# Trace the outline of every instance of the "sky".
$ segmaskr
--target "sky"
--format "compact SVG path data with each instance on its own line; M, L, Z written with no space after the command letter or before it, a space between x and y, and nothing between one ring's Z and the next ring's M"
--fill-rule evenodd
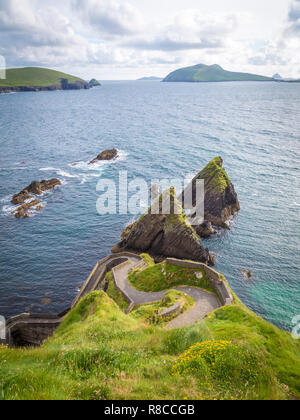
M269 76L278 73L285 77L300 77L300 0L134 0L0 0L0 55L4 57L8 68L31 66L48 67L89 79L94 77L100 80L122 80L150 76L164 77L173 70L195 64L218 64L228 70L250 72Z

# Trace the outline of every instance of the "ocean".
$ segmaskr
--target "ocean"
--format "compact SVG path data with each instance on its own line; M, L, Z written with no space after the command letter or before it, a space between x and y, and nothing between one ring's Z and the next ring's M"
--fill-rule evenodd
M127 171L129 180L140 176L148 182L152 179L166 179L190 177L198 172L213 158L220 155L238 194L241 204L241 212L231 221L231 229L203 242L217 257L216 269L225 275L232 289L247 306L265 319L286 330L292 330L294 317L300 314L300 190L299 183L300 167L300 85L266 82L206 83L200 84L145 82L106 82L101 87L85 91L65 91L0 95L0 315L7 317L26 311L34 313L57 313L69 306L97 261L107 255L114 244L120 240L120 235L125 226L134 219L134 215L98 215L96 203L100 193L95 189L100 178L118 180L119 171ZM31 218L17 220L12 214L11 196L35 180L48 179L58 177L62 182L62 186L41 196L43 211L31 214ZM120 158L113 162L88 165L102 150L116 147L120 152ZM241 270L252 270L253 278L246 281Z

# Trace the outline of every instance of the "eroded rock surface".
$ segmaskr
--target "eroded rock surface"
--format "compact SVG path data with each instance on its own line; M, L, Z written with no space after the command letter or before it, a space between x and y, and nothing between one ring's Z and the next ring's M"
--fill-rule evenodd
M122 235L122 241L111 250L116 253L125 250L141 252L147 252L153 256L162 258L171 257L182 259L188 259L214 265L215 261L215 257L208 251L210 250L204 248L200 239L191 225L189 224L181 206L175 196L174 188L163 193L159 198L139 220L125 230ZM171 205L171 209L170 214L162 214L162 203L169 198Z
M192 203L194 208L196 205L196 180L204 180L205 197L204 206L205 213L204 216L205 221L224 228L229 229L228 220L241 209L237 194L232 183L223 167L223 161L221 157L217 157L210 162L192 181L191 183L183 193L183 199L184 201L185 194L188 189L192 188L193 199ZM184 209L188 208L184 203Z

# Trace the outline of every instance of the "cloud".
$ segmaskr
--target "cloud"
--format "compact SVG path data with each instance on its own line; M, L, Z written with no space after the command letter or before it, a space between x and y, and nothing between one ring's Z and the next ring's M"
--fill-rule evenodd
M238 25L238 20L236 15L232 14L205 14L198 11L199 10L184 10L173 18L172 22L159 31L158 35L154 36L150 36L128 41L124 45L142 50L167 51L174 51L198 49L214 49L224 47L226 38L230 34L235 31Z
M131 0L23 0L0 0L0 53L5 57L9 67L16 66L43 66L63 69L68 72L77 72L82 75L92 70L101 75L105 70L109 78L111 73L122 74L116 69L120 69L128 76L142 69L166 74L173 69L202 62L209 64L218 63L229 70L257 72L258 66L261 73L288 72L295 73L299 67L299 60L294 52L299 50L300 0L293 0L285 21L272 39L256 39L254 34L248 37L248 29L253 27L255 16L248 13L201 12L201 8L178 10L172 16L172 8L163 21L157 9L157 19L140 13L139 9L131 4ZM139 6L143 11L143 1Z
M296 36L300 36L300 0L294 0L290 8L288 18L288 24L285 33L286 36L291 37Z
M75 12L85 25L91 25L97 32L103 36L116 36L129 35L138 32L142 26L142 16L138 10L129 3L125 1L109 0L111 1L103 0L72 0L72 7L74 12Z
M287 64L287 62L283 57L276 53L268 52L264 52L266 53L261 53L248 59L249 64L259 66L276 65L283 66Z
M292 4L290 8L289 15L288 17L290 22L291 20L292 22L297 21L300 19L300 0L295 0Z

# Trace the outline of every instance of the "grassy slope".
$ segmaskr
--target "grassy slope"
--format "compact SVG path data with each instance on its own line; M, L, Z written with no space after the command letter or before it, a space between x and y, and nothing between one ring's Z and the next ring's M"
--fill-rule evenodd
M164 81L171 82L210 82L233 81L269 81L273 79L267 77L245 73L231 72L224 70L220 66L216 65L211 66L201 65L197 65L195 66L189 67L177 70L173 72L166 77Z
M39 349L14 349L0 348L0 399L186 399L286 399L300 397L300 340L294 340L291 335L271 325L257 316L239 302L235 296L235 306L220 308L210 315L206 321L191 327L170 331L147 322L148 306L139 308L137 312L126 316L114 302L103 292L94 292L82 300L79 304L68 316L52 338ZM183 373L177 376L172 375L172 368L180 355L193 345L208 340L229 340L250 350L260 360L256 370L257 377L254 384L240 379L239 373L242 366L238 356L229 360L230 377L228 382L228 366L223 364L217 375L211 375L200 369L193 373Z
M210 288L210 283L204 271L203 270L187 269L180 267L169 265L164 262L148 268L142 271L133 269L129 275L129 281L137 290L147 292L157 292L167 290L174 287L185 285L193 286L201 288L210 292L215 293L214 289ZM202 274L202 279L198 279L195 274L196 271Z
M80 78L63 73L53 70L43 68L25 67L27 68L10 69L6 71L6 79L4 80L0 79L0 87L14 87L25 86L42 87L54 85L58 84L61 78L68 79L69 83L72 83L79 80L82 81Z

